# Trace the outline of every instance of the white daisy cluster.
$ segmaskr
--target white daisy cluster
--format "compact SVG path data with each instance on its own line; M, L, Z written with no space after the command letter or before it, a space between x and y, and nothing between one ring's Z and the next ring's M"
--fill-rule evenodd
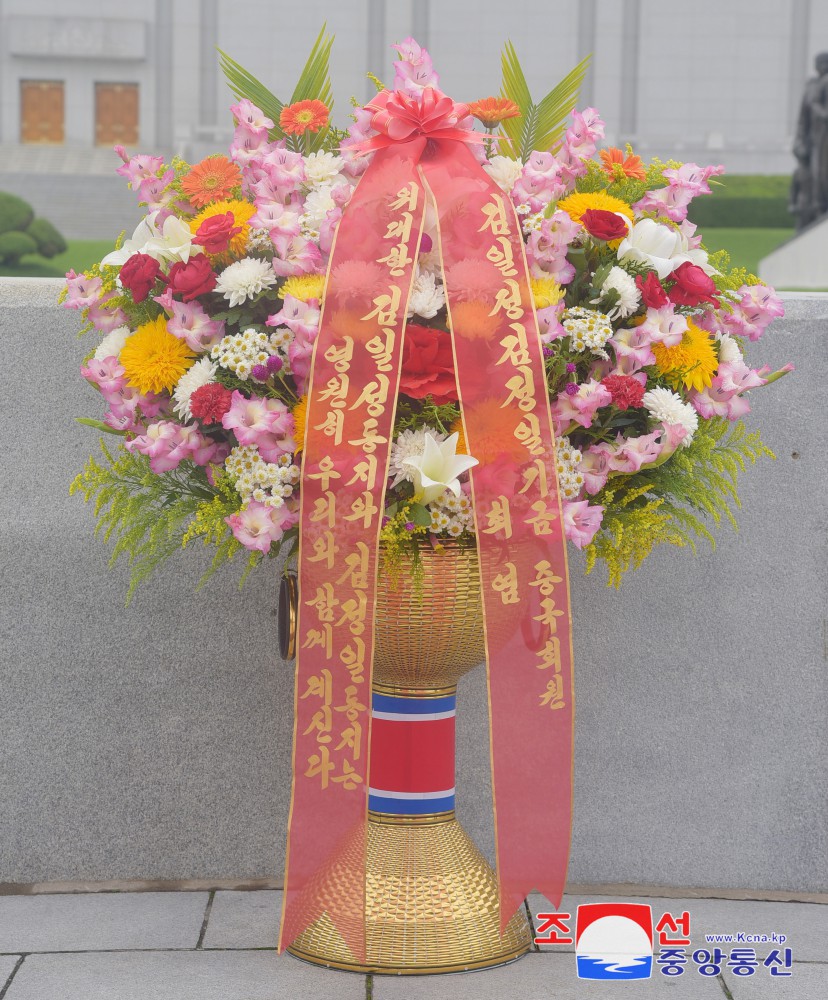
M569 500L575 500L580 494L584 484L583 474L578 470L583 457L582 452L578 449L573 447L567 437L561 437L557 443L556 466L560 493L563 498Z
M469 497L463 493L457 498L452 491L448 490L439 499L431 502L428 506L431 517L431 523L430 530L434 533L445 533L452 537L458 537L466 530L473 531L473 523L472 506Z
M607 315L601 312L581 307L573 307L563 313L562 324L570 337L573 348L578 351L588 351L608 361L608 355L603 348L614 333L610 319Z
M681 445L685 447L690 444L695 432L698 428L698 416L694 408L689 404L684 402L678 394L664 387L657 387L645 393L642 399L642 403L652 418L665 424L682 425L688 432Z
M220 273L214 290L227 299L231 308L242 304L247 300L278 283L270 262L257 258L246 257L231 264Z
M248 379L254 366L265 364L272 353L270 339L267 333L249 328L241 333L226 336L212 348L210 356L218 365L235 373L244 381Z
M273 254L273 244L268 230L263 228L255 228L250 230L248 237L246 248L246 253L255 255L262 254Z
M540 230L545 216L543 212L539 212L527 216L523 221L522 228L525 235L530 235L532 232Z
M405 463L407 459L417 459L423 456L425 449L425 437L427 432L439 443L445 441L447 436L430 426L425 425L416 429L403 430L392 445L389 466L389 475L395 477L390 486L395 486L404 481L414 482L414 469Z
M271 347L274 352L286 353L287 349L294 339L294 333L287 327L279 327L270 335L269 342Z
M300 468L293 463L291 455L282 455L276 463L268 463L263 460L255 446L238 446L233 448L225 463L225 469L235 481L235 488L244 501L255 500L269 507L276 508L282 507L287 499L291 497L300 479Z

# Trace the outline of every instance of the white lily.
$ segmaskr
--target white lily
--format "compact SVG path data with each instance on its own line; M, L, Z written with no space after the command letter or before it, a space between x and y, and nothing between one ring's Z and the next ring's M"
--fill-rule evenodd
M159 212L152 212L139 223L130 239L126 240L121 248L103 257L102 264L121 266L135 253L143 253L159 261L180 261L187 262L192 251L192 233L188 224L175 216L168 216L159 228L155 222Z
M618 247L617 254L619 261L626 259L649 265L656 270L659 279L663 280L685 260L691 259L686 255L681 253L682 245L681 235L676 231L658 223L651 219L643 219L634 225L627 237L622 240Z
M459 435L455 433L442 442L438 441L427 431L424 441L424 451L421 456L405 459L402 464L412 467L415 494L420 495L420 503L427 504L440 497L448 490L459 497L461 490L459 476L477 464L478 460L466 455L457 455L456 450Z

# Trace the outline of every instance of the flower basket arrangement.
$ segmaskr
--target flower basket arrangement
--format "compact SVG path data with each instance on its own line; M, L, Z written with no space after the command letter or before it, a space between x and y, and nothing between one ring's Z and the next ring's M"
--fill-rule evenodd
M476 954L380 955L371 931L395 922L357 888L380 850L365 813L411 837L416 813L390 806L362 766L370 756L393 757L384 724L425 713L422 700L450 699L458 673L439 685L393 674L374 639L378 551L389 590L434 577L433 559L458 551L474 552L474 593L482 592L492 709L492 740L501 847L520 838L508 825L508 788L515 788L514 808L531 792L497 748L514 722L571 756L571 676L565 542L585 551L587 572L602 560L614 586L660 543L692 547L724 518L734 522L737 475L768 450L742 420L750 410L748 394L785 373L750 367L744 352L783 310L774 291L705 247L686 210L723 168L642 160L630 149L597 149L605 130L596 109L574 110L584 63L539 101L533 101L513 47L505 46L501 95L461 105L442 94L428 54L411 38L396 47L395 81L364 108L355 106L347 132L334 127L327 64L332 39L321 33L290 102L283 103L225 55L223 66L236 97L232 148L195 164L124 152L119 169L148 211L135 232L86 274L68 274L64 301L102 338L86 358L81 374L100 392L104 413L81 421L113 435L118 445L91 459L72 487L94 502L99 527L132 564L131 593L165 558L198 539L215 549L211 570L246 552L246 571L283 551L298 553L300 577L292 845L302 816L314 815L324 832L289 861L283 941L309 960L382 971L431 971L497 963L527 950L526 930L511 923L525 892L536 886L560 894L568 844L570 775L548 791L565 820L553 820L554 875L525 885L509 875L507 854L527 858L529 845L502 850L498 882L488 881L493 929ZM434 815L453 814L453 789L400 793L398 801L440 801ZM523 685L527 695L519 705L506 692ZM373 683L373 717L363 693Z

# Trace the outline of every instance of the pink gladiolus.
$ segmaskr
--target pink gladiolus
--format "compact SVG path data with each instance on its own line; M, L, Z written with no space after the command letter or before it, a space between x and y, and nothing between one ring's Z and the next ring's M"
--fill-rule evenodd
M304 161L301 154L287 149L282 142L273 145L266 153L257 159L256 164L270 180L282 200L299 189L306 179Z
M263 111L255 105L248 99L242 99L237 104L231 105L230 111L234 116L238 125L243 126L253 132L267 131L274 127L274 122L264 115Z
M285 277L302 274L318 273L322 260L322 255L317 245L301 236L277 236L272 240L277 254L272 261L273 270L279 277Z
M439 77L434 71L432 61L427 51L421 47L413 38L409 37L399 44L392 46L402 57L394 63L395 74L394 83L394 90L401 91L414 98L418 97L426 87L439 88Z
M191 450L187 430L181 425L171 420L164 420L148 425L145 433L124 444L128 451L141 453L149 457L151 470L157 475L175 469L182 461L191 457Z
M159 170L165 165L162 157L142 154L131 157L127 157L124 146L114 146L115 151L124 161L123 165L116 169L116 173L128 179L129 187L137 191L142 182L154 178Z
M526 163L511 192L512 201L517 205L528 204L532 212L538 212L544 209L549 202L562 196L567 187L561 176L561 164L550 152L533 152Z
M295 447L293 436L295 426L292 413L284 403L277 399L252 398L248 399L239 392L234 390L230 409L221 420L225 429L232 430L240 444L256 446L265 461L274 462L282 455L293 451Z
M334 236L338 225L342 217L343 209L337 206L333 209L329 210L320 226L318 243L321 251L325 256L329 255L332 248Z
M125 372L117 357L113 356L98 360L93 357L80 370L82 377L99 388L103 392L118 392L126 383Z
M248 550L266 553L270 550L271 544L280 540L287 529L298 522L298 514L288 509L286 505L278 508L273 508L254 500L250 500L245 509L224 519L237 539Z
M321 316L318 301L314 299L304 302L287 293L284 297L282 310L267 317L266 325L273 327L286 326L296 335L302 334L306 337L314 338L318 331Z
M702 418L709 419L715 416L723 416L730 420L740 419L750 411L750 405L747 399L738 395L732 388L725 388L721 377L715 376L710 386L701 391L694 390L689 393L689 401Z
M297 333L288 348L288 357L293 375L300 393L304 394L307 390L307 381L309 376L314 342L317 334L316 330L309 334L302 330Z
M650 342L659 342L668 347L678 345L681 341L688 328L687 318L674 312L674 304L670 303L660 308L648 308L644 321L640 325L639 329L648 337Z
M591 543L602 523L605 507L598 505L591 505L585 500L563 502L563 521L565 537L580 549Z
M138 188L140 202L146 203L148 212L152 212L169 208L175 201L178 196L176 191L169 186L174 179L175 173L173 169L169 169L160 177L148 177L141 181ZM160 225L161 221L157 219L156 223Z
M641 468L656 463L662 452L661 429L646 435L626 439L618 435L616 444L609 459L609 466L612 471L627 474L637 473Z
M93 302L88 311L88 319L92 322L96 329L105 334L111 332L117 328L128 324L127 316L120 307L113 309L110 304L112 299L115 298L115 293L111 292L103 298Z
M652 342L651 332L643 324L636 327L619 329L608 343L614 348L616 359L616 367L611 374L633 375L645 367L656 362L650 346Z
M551 410L557 434L572 422L588 429L591 425L594 415L599 408L610 405L612 401L612 397L609 391L598 381L591 379L578 387L577 392L572 395L562 391L551 405Z
M537 316L540 338L543 343L548 343L566 336L567 332L559 321L566 304L562 301L554 305L542 308L537 310Z
M191 349L199 353L207 352L224 337L225 325L222 321L212 320L200 304L195 301L187 303L171 300L169 309L171 316L167 325L168 331L179 339L185 341Z
M568 283L574 276L574 268L566 259L567 248L581 230L580 225L572 220L566 212L557 211L548 219L544 219L539 230L533 231L529 236L526 249L527 258L533 277L550 277L562 284Z
M270 145L267 131L255 130L240 124L235 130L233 141L229 150L230 158L242 168L255 158L264 156L268 152Z
M88 277L83 273L77 275L73 269L66 273L68 293L63 303L65 308L78 310L88 308L99 299L102 283L101 277Z
M249 221L250 227L266 229L272 239L279 237L293 238L300 235L300 211L292 206L288 206L276 201L265 202L256 199L256 212Z
M724 173L725 168L721 165L701 167L694 163L686 163L677 168L664 169L663 176L668 182L668 186L646 192L643 198L632 206L639 212L654 211L676 222L682 222L686 219L688 206L695 196L712 193L708 183L709 178Z
M784 306L772 287L763 285L743 285L737 291L740 300L733 306L732 314L722 310L721 320L724 331L737 336L746 336L752 341L758 340L773 320L784 315Z
M584 478L584 484L586 491L589 495L595 495L605 486L610 473L610 459L613 453L612 446L605 442L590 446L584 454L578 468Z

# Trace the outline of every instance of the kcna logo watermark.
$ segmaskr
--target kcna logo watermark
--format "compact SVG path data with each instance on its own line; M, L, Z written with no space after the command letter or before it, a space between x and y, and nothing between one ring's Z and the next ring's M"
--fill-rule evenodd
M756 944L783 945L788 937L783 934L753 934L740 931L730 934L705 934L706 948L691 949L689 910L677 915L665 911L654 923L651 905L634 903L591 903L578 906L573 939L571 913L538 913L537 945L575 944L578 978L594 980L630 980L651 978L654 965L666 976L678 976L694 966L700 974L708 977L719 975L724 964L736 976L751 976L761 967L774 976L791 976L792 948L772 948L764 958L758 957L754 947L734 947L724 951L719 944Z

